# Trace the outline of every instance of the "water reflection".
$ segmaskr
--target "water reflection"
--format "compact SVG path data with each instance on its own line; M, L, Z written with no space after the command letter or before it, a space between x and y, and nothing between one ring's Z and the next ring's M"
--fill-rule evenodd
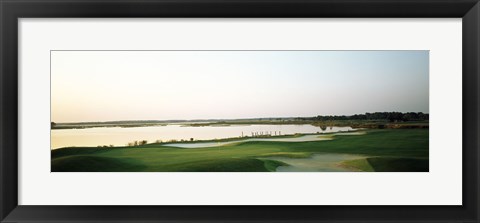
M105 145L124 146L133 141L147 140L149 142L161 141L166 142L172 140L180 141L203 140L228 138L257 135L259 134L282 135L288 135L298 133L323 133L353 130L351 127L335 127L322 129L322 128L310 125L241 125L219 126L208 126L198 127L175 125L168 125L164 126L155 126L128 128L112 127L114 128L97 128L75 129L60 129L51 131L51 148L54 149L63 147L78 146L76 147L87 146L101 146Z

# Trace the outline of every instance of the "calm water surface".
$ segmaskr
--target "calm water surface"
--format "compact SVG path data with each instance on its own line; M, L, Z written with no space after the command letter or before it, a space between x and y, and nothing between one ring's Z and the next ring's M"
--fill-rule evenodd
M79 147L86 146L94 146L105 145L124 146L130 142L137 140L146 140L149 142L154 142L157 140L167 141L172 140L189 140L192 138L196 140L205 140L227 138L246 136L251 136L253 132L260 132L272 134L282 135L300 133L324 133L354 130L350 127L329 127L325 130L311 125L241 125L219 126L210 126L196 127L176 125L167 125L165 126L155 126L127 128L115 127L76 129L59 129L51 131L51 148L54 149L65 147L75 146Z

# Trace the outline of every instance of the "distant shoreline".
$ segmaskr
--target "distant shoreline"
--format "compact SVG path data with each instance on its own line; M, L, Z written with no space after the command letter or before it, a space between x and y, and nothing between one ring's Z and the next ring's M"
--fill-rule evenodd
M212 126L247 125L297 125L308 124L322 128L333 126L340 126L338 127L349 126L355 128L428 128L429 114L418 112L408 112L404 113L398 112L377 112L373 113L357 114L348 116L342 115L335 115L307 117L262 118L238 119L208 119L186 120L148 120L126 121L92 122L59 123L51 122L51 129L79 129L101 127L120 127L124 128L158 126L164 126L174 124L179 124L185 126L197 127Z
M392 129L413 128L429 128L429 121L418 121L396 122L390 122L387 120L332 120L327 122L309 121L228 121L201 123L144 123L140 124L136 123L112 124L104 123L106 124L64 124L60 123L51 127L51 130L79 129L96 128L126 128L149 127L173 125L181 125L184 127L226 127L234 125L309 125L325 128L334 126L339 127L366 128L373 129L394 128Z

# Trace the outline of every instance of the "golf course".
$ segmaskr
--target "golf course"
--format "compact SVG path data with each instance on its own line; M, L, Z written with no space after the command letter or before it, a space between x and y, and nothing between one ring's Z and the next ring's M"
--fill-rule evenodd
M238 50L176 50L52 51L50 57L50 172L358 172L429 172L429 111L430 107L429 50L245 50Z
M51 150L51 172L58 172L284 172L334 172L338 171L395 172L429 172L429 132L428 128L384 128L358 129L346 132L300 134L276 136L245 137L211 140L200 140L180 142L168 142L146 143L129 146L99 147L68 147Z

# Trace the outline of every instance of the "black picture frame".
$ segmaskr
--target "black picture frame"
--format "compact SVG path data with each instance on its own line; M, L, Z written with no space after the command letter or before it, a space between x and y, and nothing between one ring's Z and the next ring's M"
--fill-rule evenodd
M480 6L477 0L141 0L119 0L115 1L103 0L0 0L1 25L0 80L1 87L0 96L0 222L244 222L479 222L479 142L479 58ZM97 18L146 17L200 17L223 18L232 17L285 18L299 17L398 18L462 18L463 64L463 90L463 205L459 206L273 206L34 206L18 205L18 72L18 18L72 18L74 17Z

